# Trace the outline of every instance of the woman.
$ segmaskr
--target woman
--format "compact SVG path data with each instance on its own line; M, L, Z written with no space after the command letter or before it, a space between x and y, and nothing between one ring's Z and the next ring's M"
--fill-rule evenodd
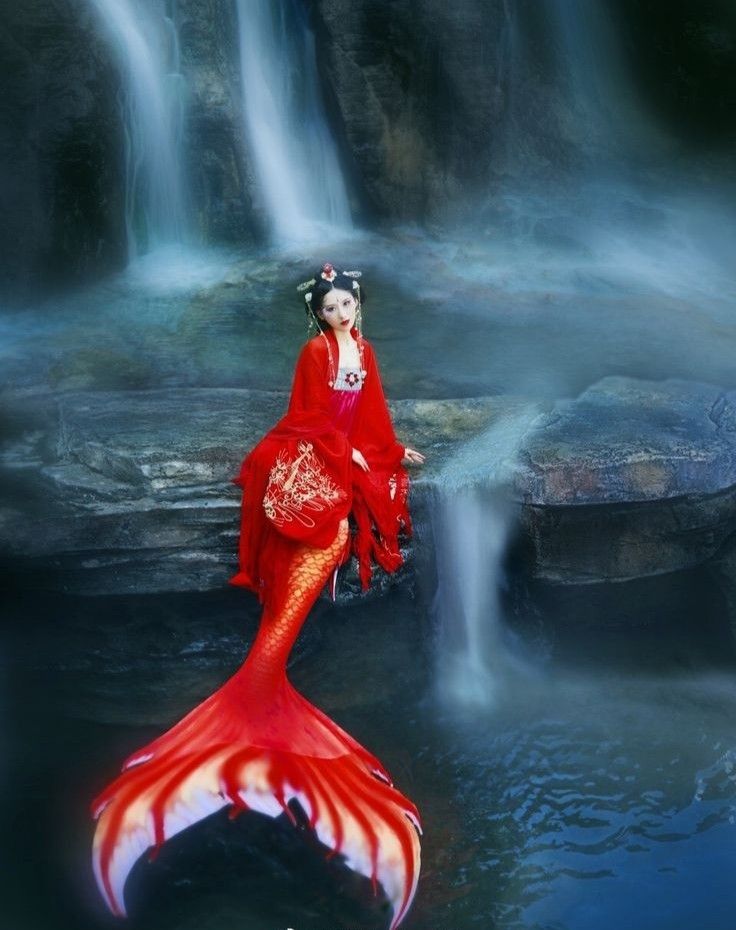
M303 286L307 313L319 332L304 347L298 359L288 412L245 459L235 483L243 487L239 571L229 582L255 591L264 607L258 634L241 668L219 689L163 735L125 760L122 774L93 801L92 812L98 822L93 845L93 865L100 890L114 914L124 915L123 885L135 861L151 845L154 855L165 840L223 806L231 806L230 816L249 808L275 817L284 812L296 823L289 801L296 798L318 838L352 868L382 885L393 906L392 929L404 918L414 896L419 870L418 809L396 789L381 762L293 688L285 675L288 655L311 606L331 574L333 598L337 569L352 553L356 554L363 589L370 585L373 561L392 572L402 563L397 534L412 531L407 508L408 477L401 461L421 464L424 455L397 442L373 353L360 331L361 293L357 272L338 272L328 263Z

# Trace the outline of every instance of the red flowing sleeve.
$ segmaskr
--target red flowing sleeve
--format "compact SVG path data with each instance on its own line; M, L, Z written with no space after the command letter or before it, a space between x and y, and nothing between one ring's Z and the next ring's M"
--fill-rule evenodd
M409 479L407 471L401 464L405 450L403 445L397 440L385 397L377 362L371 346L364 340L364 360L366 372L359 411L352 435L353 445L362 452L370 468L367 473L357 466L353 466L353 493L352 512L357 527L353 540L353 551L357 558L362 589L367 589L371 581L373 560L388 572L394 572L403 562L398 539L400 532L411 535L412 528L408 505Z
M311 413L320 412L329 417L329 379L325 345L317 338L308 341L302 349L297 361L288 409L289 415L307 411Z
M305 544L320 548L328 547L336 536L339 524L349 513L351 505L351 446L345 434L335 428L328 414L329 402L327 365L317 340L311 340L303 349L297 362L287 413L263 438L244 459L239 473L232 481L243 489L238 573L229 579L230 584L245 587L255 592L265 606L274 605L286 595L285 580L295 544Z

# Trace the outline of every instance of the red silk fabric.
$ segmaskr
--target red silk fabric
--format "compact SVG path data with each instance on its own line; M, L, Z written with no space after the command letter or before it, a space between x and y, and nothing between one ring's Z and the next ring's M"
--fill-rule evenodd
M361 390L333 390L330 400L330 416L335 426L349 436L351 435L356 413L360 404Z
M339 564L343 563L351 553L357 557L362 589L370 586L374 561L390 573L403 564L397 537L401 531L411 535L411 523L407 503L409 480L402 462L404 447L396 438L372 347L362 338L363 363L366 374L349 433L337 428L330 382L336 377L340 354L336 338L331 328L324 335L318 334L305 344L298 359L287 413L244 459L238 476L231 480L243 489L239 551L239 572L228 581L256 592L262 604L276 609L287 592L285 587L286 569L295 543L326 548L336 536L339 522L350 513L353 518L353 531ZM269 477L279 455L294 459L308 441L330 480L345 492L331 507L277 527L267 516L263 505ZM353 447L363 454L371 470L365 472L351 460ZM360 339L354 327L353 338Z

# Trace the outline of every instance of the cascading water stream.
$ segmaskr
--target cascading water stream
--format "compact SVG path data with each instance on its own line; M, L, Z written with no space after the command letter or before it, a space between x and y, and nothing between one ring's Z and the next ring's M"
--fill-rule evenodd
M528 117L521 92L522 88L522 72L526 65L522 33L519 20L519 12L512 0L502 0L502 23L498 41L496 60L495 104L502 129L495 143L503 170L509 174L517 174L524 166L528 157L528 134L525 124Z
M90 0L99 13L102 31L116 49L124 79L120 102L125 135L125 217L129 258L160 245L185 242L188 232L188 226L182 152L185 117L185 84L180 72L178 37L175 21L167 14L164 2L143 3L138 0Z
M488 430L465 445L444 469L438 480L430 511L435 553L437 584L432 607L435 620L437 684L438 693L445 703L460 706L492 706L501 697L510 676L530 674L530 668L503 622L498 592L502 582L502 559L516 513L507 490L515 454L521 438L539 411L530 406L513 416L499 418Z
M565 96L569 109L569 118L565 130L570 137L576 137L583 149L595 144L598 150L597 155L610 154L609 147L613 145L628 153L645 142L654 143L654 129L641 110L636 92L624 61L614 24L602 3L591 3L586 0L549 0L545 7L549 22L549 33L556 52L558 73L563 83Z
M237 0L244 114L250 148L273 238L280 241L298 241L348 232L352 225L347 194L335 146L327 125L318 78L314 32L309 27L300 0Z
M658 164L671 153L671 144L643 104L642 96L632 76L614 13L603 3L580 0L545 0L540 4L526 5L503 0L501 27L497 42L495 103L500 130L494 141L493 156L496 171L523 184L540 173L547 185L549 177L595 182L606 176L627 176L635 164ZM544 36L544 55L540 55L540 35Z
M437 565L437 591L434 604L437 623L438 688L445 701L466 704L491 704L497 696L502 650L501 621L498 591L500 580L500 563L508 529L501 510L496 511L489 491L479 485L457 488L443 487L433 503L432 519Z

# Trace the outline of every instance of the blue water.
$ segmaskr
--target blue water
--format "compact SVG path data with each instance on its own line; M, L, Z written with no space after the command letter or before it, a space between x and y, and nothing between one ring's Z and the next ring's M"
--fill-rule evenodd
M433 641L421 599L402 587L380 602L338 607L323 599L302 632L289 673L296 686L380 756L398 784L419 805L424 825L422 877L407 929L488 927L558 930L732 927L736 892L732 872L736 849L736 661L715 609L704 609L695 625L689 615L651 617L641 631L621 626L586 631L585 616L547 615L534 634L522 635L537 676L508 686L491 709L463 711L440 701L435 692ZM92 826L86 806L128 753L164 729L219 685L241 661L257 623L257 606L241 591L213 594L107 598L22 598L10 612L4 640L4 679L12 689L14 715L3 791L19 855L0 881L16 927L102 928L116 925L97 894L89 863ZM317 846L287 822L247 814L232 823L221 813L168 842L155 863L139 862L129 881L130 928L287 928L312 930L385 927L386 901L372 898L368 882L323 859ZM33 643L24 634L29 617L35 622Z

